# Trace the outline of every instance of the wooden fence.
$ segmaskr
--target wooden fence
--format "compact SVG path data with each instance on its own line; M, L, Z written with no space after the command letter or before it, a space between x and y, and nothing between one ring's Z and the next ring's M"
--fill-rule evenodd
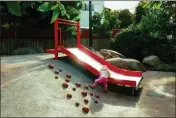
M26 39L28 38L22 39L14 39L10 38L12 39L1 39L1 45L0 43L1 51L1 55L12 55L12 54L15 49L27 47L32 47L37 46L42 48L43 50L51 48L54 48L54 40L52 39ZM105 48L109 49L110 47L110 39L93 39L93 46L92 46L95 50L99 50L100 49ZM75 47L76 45L76 40L63 40L63 45L66 47ZM81 44L82 44L87 47L88 47L89 43L88 39L81 39Z
M53 34L54 34L53 30L53 26L51 26L51 28L44 29L30 28L18 28L17 30L11 29L7 29L1 28L0 40L1 42L0 47L1 55L11 55L15 49L27 47L32 47L37 46L42 48L43 50L51 48L54 48L54 43ZM110 41L111 37L107 38L100 38L93 36L93 45L92 47L96 50L98 50L104 48L110 49ZM87 29L81 29L81 42L84 46L88 47L89 46L89 42L88 38L89 30ZM67 37L69 35L64 32L61 33L65 34L63 36L63 45L67 47L75 47L76 45L76 40L68 40ZM114 33L112 34L115 34L119 32L119 30L113 30Z

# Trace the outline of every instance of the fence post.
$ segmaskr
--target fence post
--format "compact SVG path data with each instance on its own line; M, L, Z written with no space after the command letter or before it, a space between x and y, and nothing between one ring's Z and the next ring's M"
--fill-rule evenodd
M78 22L77 25L77 48L80 44L80 22Z
M93 2L89 1L89 47L92 47L92 3Z
M55 48L55 59L58 59L58 19L56 19L54 23L54 34L55 42L54 40Z

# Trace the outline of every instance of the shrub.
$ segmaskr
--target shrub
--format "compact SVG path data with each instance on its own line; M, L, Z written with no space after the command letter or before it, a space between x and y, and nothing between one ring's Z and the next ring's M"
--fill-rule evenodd
M134 27L135 26L130 26L129 28L122 30L120 34L116 35L115 37L111 42L111 47L112 49L117 51L121 53L127 57L134 58L140 60L142 60L143 56L141 56L142 52L142 48L143 50L145 45L146 46L149 42L149 40L143 35L146 35L142 33L139 29Z
M120 34L117 34L113 40L111 42L111 46L112 50L118 51L128 58L133 58L141 61L143 58L147 56L154 55L158 56L160 59L166 63L169 63L174 61L174 51L168 40L156 38L142 32L138 27L132 25L127 28L128 29L123 29Z

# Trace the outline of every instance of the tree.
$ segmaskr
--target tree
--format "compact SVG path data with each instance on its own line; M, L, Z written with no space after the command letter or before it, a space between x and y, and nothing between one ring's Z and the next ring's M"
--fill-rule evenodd
M127 28L122 30L120 34L116 35L116 36L112 42L111 45L114 50L121 51L121 53L125 53L127 57L134 58L141 60L145 57L151 55L156 55L163 61L167 63L174 62L175 60L175 51L174 44L176 44L173 39L175 39L174 32L176 32L174 22L175 22L174 18L176 13L176 7L175 2L167 1L159 2L161 1L150 1L152 2L147 1L143 1L138 4L138 5L136 9L135 20L136 20L133 25L131 25ZM167 35L172 35L173 38L169 40L167 37L169 36ZM140 11L140 9L142 10L144 11Z
M147 10L147 9L143 7L146 3L145 1L141 1L137 4L139 5L135 8L134 23L134 24L138 24L142 18L142 16L144 16Z
M171 32L175 31L174 24L176 21L176 2L174 1L152 1L150 2L145 2L145 5L143 5L143 9L144 8L148 9L146 13L145 12L146 16L143 16L143 21L141 23L143 30L147 31L151 30L154 34L157 34L156 31L157 29L158 34L159 36L160 34L160 38L170 34ZM153 16L152 14L153 12ZM150 25L149 23L150 21ZM155 29L155 33L154 32Z
M166 36L167 31L166 26L169 20L168 14L163 10L161 9L154 9L156 10L151 10L142 18L140 23L139 25L143 31L153 37L158 38L165 38Z
M103 17L103 24L107 24L106 27L106 28L110 30L119 28L120 27L120 23L121 23L119 19L119 12L115 10L113 11L112 11L108 9L104 9L102 13Z
M67 2L61 1L43 2L35 1L37 2L31 1L21 1L19 2L15 1L11 2L7 1L3 1L0 5L1 5L1 11L3 11L1 14L1 24L4 24L7 26L14 27L11 25L6 25L7 24L15 23L16 24L24 24L20 26L24 26L35 27L45 28L43 27L48 28L58 17L66 19L79 21L80 19L80 10L82 7L82 2L80 1L71 1ZM75 36L75 28L73 27L67 27L61 26L63 29L69 33L71 38Z
M62 16L60 13L59 18L61 18L69 20L80 21L80 16L83 3L82 1L68 1L66 2L62 1L61 4L63 4L65 7L67 13L69 17L65 16ZM76 39L76 27L72 26L68 26L63 25L59 26L63 29L61 30L66 32L67 35L68 33L67 38L70 39Z
M120 10L119 13L119 20L121 21L120 28L127 28L131 23L132 25L132 13L129 13L131 12L127 9L123 9L125 10Z
M95 13L92 19L92 21L93 33L100 37L109 37L111 33L112 29L116 29L119 28L120 24L120 21L118 17L118 11L112 11L109 9L105 8L101 14L97 13Z
M102 22L101 24L102 18L102 14L101 14L97 12L95 12L92 18L92 22L93 32L94 35L98 35L98 37L101 33L101 28Z
M175 21L176 23L176 1L163 1L161 7L169 13L170 17L172 17L174 23Z
M38 3L42 4L40 6L39 5L37 10L41 12L53 11L51 19L51 23L53 23L58 16L60 12L63 15L61 16L65 15L68 17L69 17L67 13L66 15L66 12L65 8L60 2L60 1L44 2L38 1ZM5 5L8 9L10 13L16 16L22 17L21 16L23 15L24 11L21 10L23 10L27 7L29 7L29 6L33 8L34 8L35 5L36 7L37 2L31 1L29 2L13 1L6 1L4 2L4 1L0 3L3 4L5 3L7 5Z

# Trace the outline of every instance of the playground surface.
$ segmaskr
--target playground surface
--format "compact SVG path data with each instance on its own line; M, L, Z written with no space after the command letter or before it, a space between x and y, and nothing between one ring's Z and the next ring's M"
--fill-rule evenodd
M95 104L92 98L88 95L89 103L85 105L83 101L83 97L81 95L81 91L85 90L83 87L77 88L75 92L71 89L75 86L75 82L79 82L83 85L92 83L94 80L94 76L91 75L86 71L78 66L75 65L75 63L64 57L60 58L60 60L53 60L53 54L31 54L33 55L13 56L1 57L1 117L68 117L127 117L131 116L136 117L145 117L149 116L154 117L175 117L175 81L176 73L170 72L164 72L148 71L142 74L144 78L141 84L143 87L141 94L137 97L128 95L128 89L124 88L122 92L114 92L110 91L107 93L103 93L101 86L97 86L94 90L86 90L97 93L101 96L100 97L97 104ZM68 73L72 75L71 80L67 89L62 89L62 83L65 82L65 74ZM53 73L55 69L49 69L47 65L51 63L55 65L56 69L62 69L63 71L58 74L59 79L55 79L56 74ZM87 115L81 111L83 106L88 106L90 111ZM69 101L66 97L67 93L71 93L73 97ZM76 101L80 103L79 107L74 106ZM120 87L115 89L121 89ZM58 55L65 56L60 54Z

